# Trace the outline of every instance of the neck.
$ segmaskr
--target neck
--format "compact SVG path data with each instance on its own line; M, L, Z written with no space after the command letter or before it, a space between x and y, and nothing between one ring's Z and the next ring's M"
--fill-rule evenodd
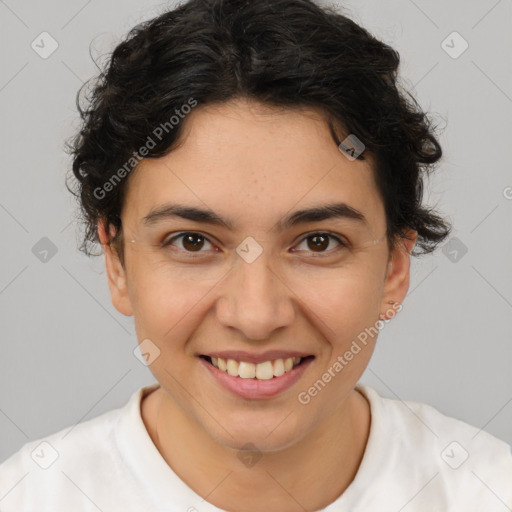
M368 401L355 389L331 416L299 442L277 452L264 452L259 460L253 465L244 466L238 457L238 451L218 444L196 423L190 420L162 389L158 389L144 399L142 406L142 416L147 429L155 445L172 470L195 492L217 507L228 511L253 512L264 510L317 510L325 507L341 495L354 479L363 456L370 429L370 410Z

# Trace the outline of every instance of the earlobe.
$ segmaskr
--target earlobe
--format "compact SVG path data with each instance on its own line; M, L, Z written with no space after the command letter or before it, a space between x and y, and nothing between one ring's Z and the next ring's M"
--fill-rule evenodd
M113 304L119 312L126 316L132 316L133 314L127 283L126 271L116 252L109 243L110 238L115 235L115 230L111 226L110 235L107 235L105 221L101 220L98 223L98 234L103 250L105 257L105 263L111 297Z
M410 260L412 251L416 243L418 234L414 231L410 231L406 233L407 238L398 238L391 251L388 265L380 316L381 320L387 319L393 316L401 309L401 305L408 291L410 278Z

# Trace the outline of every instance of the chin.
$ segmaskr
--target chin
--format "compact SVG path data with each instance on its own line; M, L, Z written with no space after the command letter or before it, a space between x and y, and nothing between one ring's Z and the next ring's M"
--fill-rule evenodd
M256 450L262 452L278 452L286 449L298 442L307 435L304 424L298 432L296 423L289 417L284 416L276 418L274 414L271 419L255 421L248 425L241 424L228 426L224 424L228 432L219 427L214 430L209 432L209 435L219 444L227 448L238 451L246 449L251 450Z

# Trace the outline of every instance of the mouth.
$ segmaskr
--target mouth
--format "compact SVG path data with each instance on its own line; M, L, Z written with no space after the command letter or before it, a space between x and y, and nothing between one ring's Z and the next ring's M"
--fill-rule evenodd
M257 400L268 399L278 396L295 385L306 371L308 366L314 361L315 356L311 355L302 357L298 355L284 358L276 358L279 354L269 353L265 355L257 355L245 354L244 359L252 359L256 362L244 361L240 355L240 360L231 359L217 355L199 355L198 359L205 370L207 379L212 379L215 384L235 395L247 400Z
M285 358L279 358L256 363L241 360L229 359L204 355L199 356L218 370L232 377L243 379L251 379L263 381L279 378L300 366L313 359L313 355L302 357L297 356Z

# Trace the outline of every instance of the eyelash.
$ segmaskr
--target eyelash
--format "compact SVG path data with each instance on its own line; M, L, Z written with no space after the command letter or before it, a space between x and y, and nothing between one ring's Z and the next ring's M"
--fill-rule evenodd
M315 236L325 236L336 241L341 246L337 249L345 249L349 247L348 242L343 241L340 237L328 232L318 231L320 232L313 232L303 237L299 242L299 244L306 240ZM186 235L198 235L204 238L208 243L212 243L205 235L199 232L191 232L190 231L178 233L165 241L160 245L164 248L170 247L174 241L184 237ZM199 257L203 251L188 251L184 249L176 249L185 253L191 257ZM323 257L325 254L330 256L333 251L332 249L328 251L315 253L314 251L308 251L314 254L314 257Z

